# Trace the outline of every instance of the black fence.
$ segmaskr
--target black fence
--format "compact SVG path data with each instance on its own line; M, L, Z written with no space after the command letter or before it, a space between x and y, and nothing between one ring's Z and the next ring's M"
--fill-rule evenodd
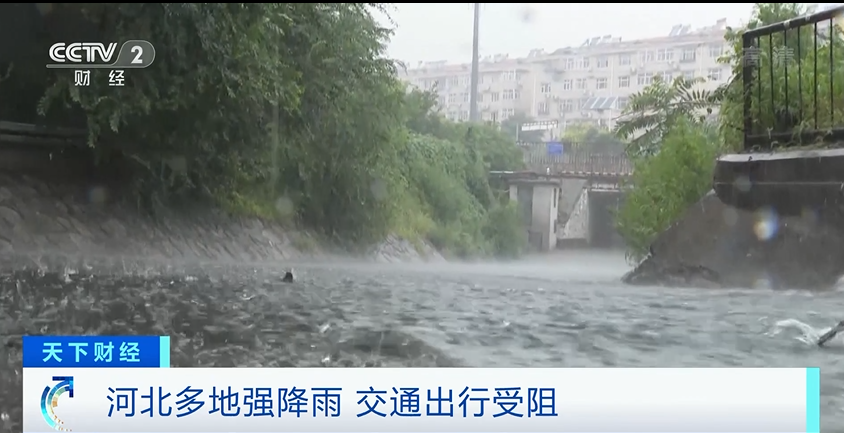
M87 141L87 134L85 130L63 128L4 121L0 121L0 147L19 146L31 147L36 146L63 147L72 147L85 148Z
M844 58L844 39L836 25L836 18L844 14L844 6L839 6L825 11L746 31L742 36L742 80L744 88L744 146L746 150L766 150L775 148L817 145L844 145Z

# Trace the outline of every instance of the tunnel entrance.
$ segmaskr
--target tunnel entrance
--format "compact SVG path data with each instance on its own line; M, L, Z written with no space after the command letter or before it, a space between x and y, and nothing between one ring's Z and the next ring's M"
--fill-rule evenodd
M590 244L593 248L619 248L624 247L624 243L615 226L615 216L618 210L623 203L623 193L620 191L613 191L591 190L589 193L589 200L588 205Z

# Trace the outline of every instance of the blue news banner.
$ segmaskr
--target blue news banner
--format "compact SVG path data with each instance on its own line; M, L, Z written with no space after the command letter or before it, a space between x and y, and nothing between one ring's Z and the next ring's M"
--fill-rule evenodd
M59 337L39 336L23 336L23 368L58 368L62 367L83 368L170 368L170 336L63 336Z
M23 338L23 432L28 433L71 431L79 433L134 432L370 432L623 432L820 432L820 369L328 369L170 368L170 338L165 336L41 336Z

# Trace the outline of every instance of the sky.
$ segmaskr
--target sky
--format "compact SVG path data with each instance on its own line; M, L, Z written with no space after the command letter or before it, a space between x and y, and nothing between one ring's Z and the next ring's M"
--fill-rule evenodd
M531 49L542 48L549 52L561 47L581 45L587 38L608 35L630 40L652 37L667 36L674 25L688 24L695 28L713 25L721 18L726 18L729 25L738 26L749 19L754 3L731 3L723 4L701 3L519 3L490 3L481 5L480 24L480 55L508 54L512 57L526 56ZM472 3L437 4L433 3L402 3L396 5L391 17L395 25L395 33L388 47L388 55L413 67L420 61L436 61L445 60L451 63L467 63L471 60L473 15Z

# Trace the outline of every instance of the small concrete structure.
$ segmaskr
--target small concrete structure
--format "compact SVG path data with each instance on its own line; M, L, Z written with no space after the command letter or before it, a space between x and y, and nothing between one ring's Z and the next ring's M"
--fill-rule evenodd
M614 247L622 244L613 226L612 211L618 208L623 193L617 179L603 178L587 179L573 178L565 174L540 174L532 172L490 172L492 176L505 180L509 189L509 199L520 206L526 226L530 246L535 250L544 252L559 248L582 247Z
M518 203L528 224L528 236L530 245L540 251L550 251L556 248L557 239L558 211L561 181L556 179L520 179L511 181L509 188L510 200Z

